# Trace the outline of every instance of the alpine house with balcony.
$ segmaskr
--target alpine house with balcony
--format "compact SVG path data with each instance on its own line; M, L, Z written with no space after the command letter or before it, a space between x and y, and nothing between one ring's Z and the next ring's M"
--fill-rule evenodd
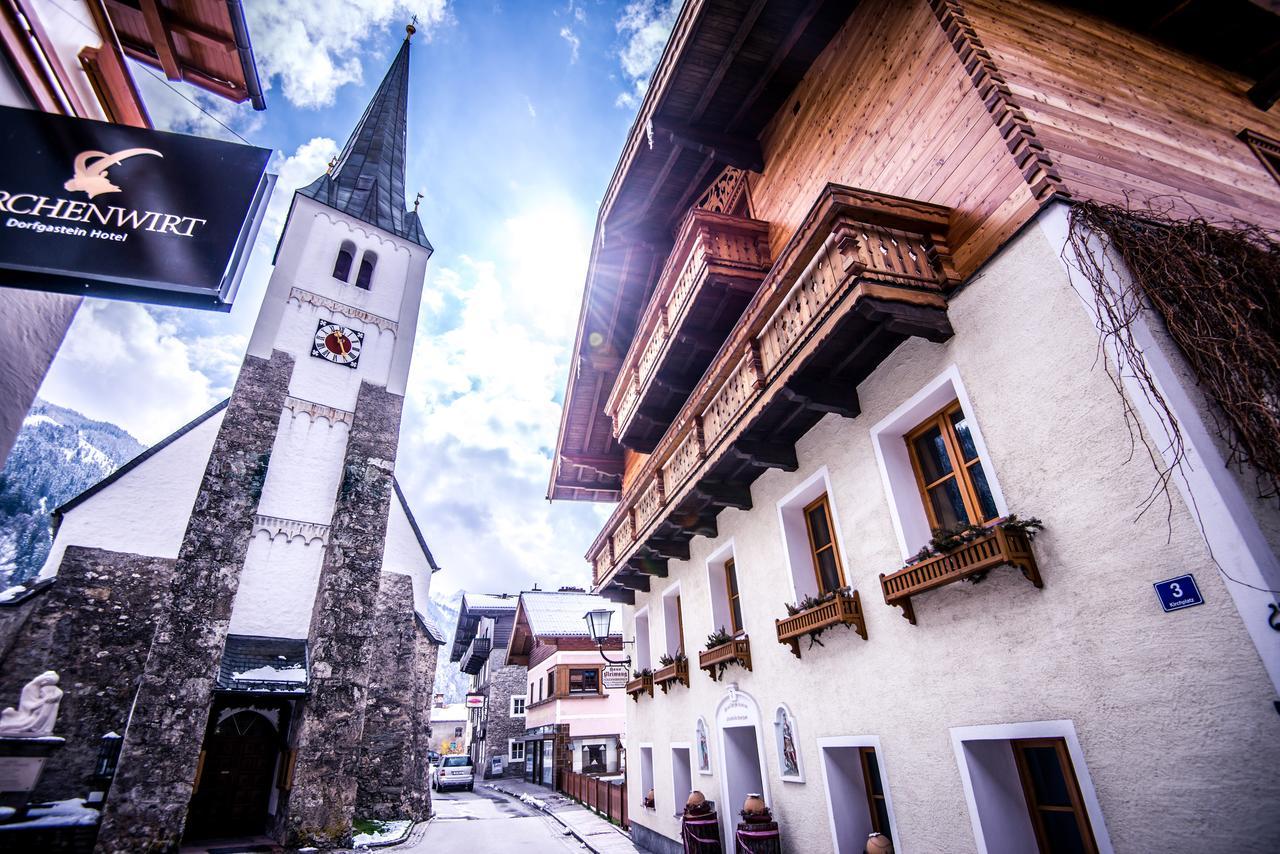
M524 696L526 667L506 662L506 655L519 598L510 594L484 594L467 592L463 594L449 659L471 678L467 700L470 734L469 750L477 777L520 776L523 772L523 761L509 764L509 742L524 736L524 712L522 704L516 704L512 699Z
M1280 78L1274 69L1280 18L1254 2L1013 3L1003 0L689 0L683 6L600 206L548 497L615 503L588 553L595 592L620 604L632 667L626 730L632 837L651 851L678 851L679 811L692 788L717 801L726 847L746 794L761 793L781 827L783 850L860 852L874 831L905 851L1198 851L1204 840L1247 851L1280 834L1276 689L1280 682L1280 517L1274 500L1280 469L1275 225L1280 222Z

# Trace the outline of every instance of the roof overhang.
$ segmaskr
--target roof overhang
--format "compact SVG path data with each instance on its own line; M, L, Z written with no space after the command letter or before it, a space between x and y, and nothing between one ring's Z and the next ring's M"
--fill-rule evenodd
M691 0L683 6L628 137L599 211L548 494L549 499L616 500L620 497L623 450L615 440L605 405L678 223L689 206L726 166L762 171L758 136L857 4L832 0L755 0L744 13L741 4L718 0Z

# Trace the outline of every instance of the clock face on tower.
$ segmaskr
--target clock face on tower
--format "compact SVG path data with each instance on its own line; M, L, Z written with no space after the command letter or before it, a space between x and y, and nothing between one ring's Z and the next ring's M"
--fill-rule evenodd
M320 320L313 341L312 356L325 359L336 364L344 365L354 369L357 365L363 341L363 333L340 326L328 320Z

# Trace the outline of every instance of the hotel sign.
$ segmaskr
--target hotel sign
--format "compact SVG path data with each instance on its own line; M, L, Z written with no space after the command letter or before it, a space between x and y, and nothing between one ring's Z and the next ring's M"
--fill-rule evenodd
M222 310L230 308L275 180L265 172L270 150L250 146L0 106L0 285L4 286Z

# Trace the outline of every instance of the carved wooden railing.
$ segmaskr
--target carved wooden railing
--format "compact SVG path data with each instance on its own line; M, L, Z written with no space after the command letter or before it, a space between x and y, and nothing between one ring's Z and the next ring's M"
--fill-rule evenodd
M464 672L473 675L478 674L487 660L491 650L492 641L490 637L475 636L461 659L460 669Z
M944 290L956 281L945 240L950 209L829 184L766 278L700 382L648 459L588 552L595 587L604 586L710 467L722 458L752 416L786 385L815 334L849 313L861 298L945 310ZM643 328L634 340L643 340Z
M690 683L689 674L689 665L687 660L678 660L671 664L656 670L653 675L653 683L662 689L665 695L671 686L677 683L681 683L688 687Z
M653 696L654 680L652 673L645 673L627 683L624 690L631 696L634 701L638 703L641 696L645 694L651 697Z
M865 641L868 637L858 592L837 591L833 599L789 617L775 620L778 642L790 645L793 653L797 658L802 658L800 644L803 637L811 633L839 625L851 626Z
M889 574L879 575L886 604L901 607L904 615L912 624L916 623L911 597L920 593L950 584L1003 565L1016 567L1037 588L1044 586L1031 548L1031 541L1023 531L996 526L991 532L948 553L932 557Z
M616 437L622 435L634 416L643 393L679 334L689 309L705 284L712 279L758 284L770 268L768 224L756 220L695 208L686 217L626 356L604 411L614 419Z
M715 681L719 681L723 665L737 663L748 671L752 670L750 647L748 637L744 635L699 653L699 667L707 672Z

